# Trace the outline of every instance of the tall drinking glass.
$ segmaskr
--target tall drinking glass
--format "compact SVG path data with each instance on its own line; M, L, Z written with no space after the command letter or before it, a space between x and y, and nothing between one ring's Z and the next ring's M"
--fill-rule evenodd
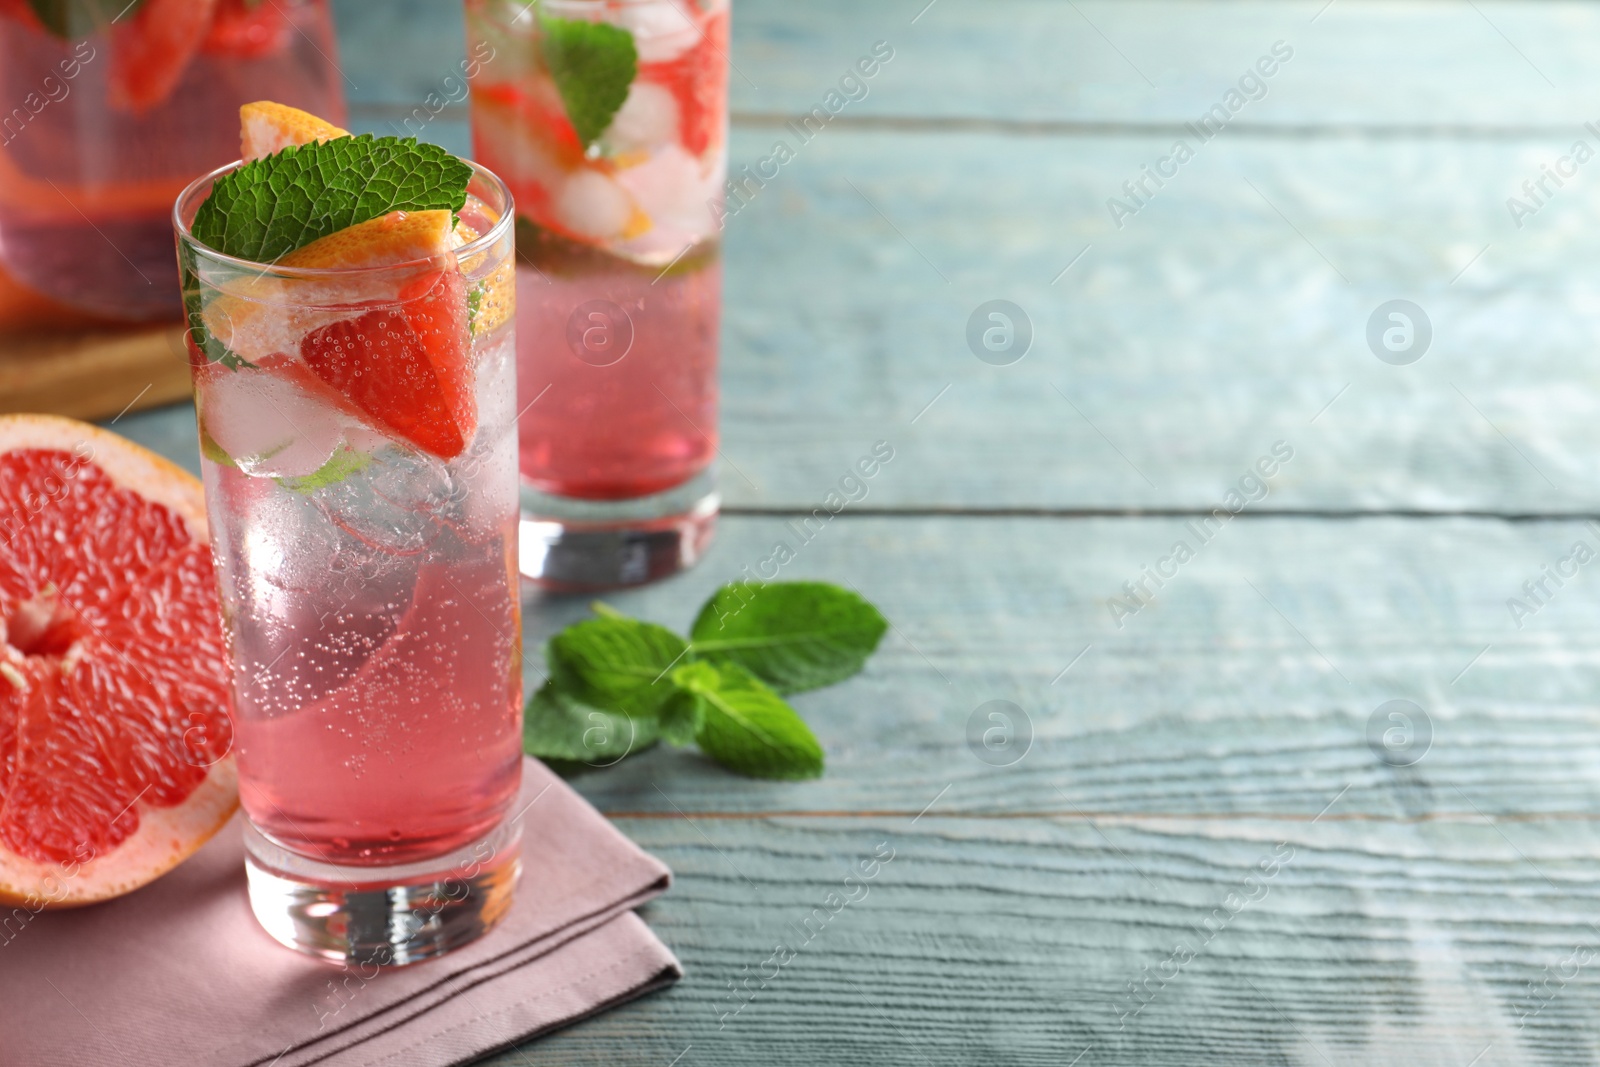
M729 4L724 0L465 0L469 47L482 67L471 92L475 153L506 178L517 200L520 449L523 573L552 588L582 589L642 583L692 564L710 541L719 504L711 464L717 449L716 373L721 289L720 228L726 161ZM573 23L603 23L616 30L597 42L611 55L632 53L633 73L620 106L599 131L579 64L572 59Z
M23 285L69 305L106 318L132 321L180 318L169 214L176 195L198 175L238 153L240 105L269 98L343 123L344 104L331 19L324 0L140 0L113 23L89 17L101 7L115 14L118 4L10 2L0 3L0 264Z
M511 199L501 181L477 167L461 222L479 235L447 256L390 267L308 270L237 260L199 244L188 228L213 182L236 164L195 181L178 200L175 213L208 511L231 667L236 745L252 907L267 932L289 946L332 959L403 963L435 956L480 934L506 909L518 872L519 824L509 813L521 773L521 640L516 564L517 508Z

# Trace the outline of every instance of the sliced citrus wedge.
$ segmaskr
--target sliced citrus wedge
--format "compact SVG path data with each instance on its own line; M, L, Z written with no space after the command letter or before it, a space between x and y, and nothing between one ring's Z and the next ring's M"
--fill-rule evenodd
M288 147L350 136L349 132L305 111L270 101L259 101L243 105L240 109L242 158L248 161L262 158Z
M201 483L171 464L108 431L54 416L0 416L0 725L0 902L36 910L105 900L146 884L182 861L216 832L237 806L236 769L231 750L228 679Z

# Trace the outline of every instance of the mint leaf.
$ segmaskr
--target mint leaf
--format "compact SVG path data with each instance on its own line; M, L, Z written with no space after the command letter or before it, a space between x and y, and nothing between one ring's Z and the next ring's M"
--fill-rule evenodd
M396 210L460 210L465 203L472 168L443 149L408 138L361 136L287 147L280 153L250 162L220 179L196 214L190 230L198 241L229 256L269 263L317 239Z
M562 691L552 682L546 682L527 703L524 716L524 750L535 757L584 763L593 766L607 766L649 746L657 740L656 723L650 719L636 719L589 705Z
M220 363L233 370L256 366L234 352L212 334L205 322L204 309L208 290L196 281L198 274L197 254L189 242L180 242L178 248L181 275L184 280L182 294L190 340L208 362Z
M691 632L692 650L697 657L720 664L738 663L781 692L798 692L836 683L859 672L887 630L887 621L872 604L853 592L823 582L737 582L721 587L700 611Z
M662 705L659 715L660 738L675 746L686 745L694 741L704 719L705 707L703 699L693 692L679 690Z
M674 671L674 683L703 699L703 720L695 738L704 752L731 770L754 778L799 779L821 776L825 759L819 743L794 710L760 680L733 662L714 668L705 663L691 663Z
M341 481L371 464L373 458L370 454L356 451L345 445L337 451L317 470L307 475L296 477L281 477L274 480L281 486L302 495L309 495L317 490Z
M29 0L29 5L43 26L56 37L65 40L74 40L90 36L106 28L114 21L131 17L143 0L135 0L131 4L126 0Z
M654 717L663 703L677 691L666 674L687 652L687 642L664 627L625 617L608 616L587 620L568 627L551 640L547 650L552 676L559 688L590 704L638 718Z
M203 420L201 420L199 430L199 440L201 456L215 463L230 467L237 467L236 463L214 440L206 429Z
M540 14L540 46L543 59L560 94L568 117L585 147L593 144L609 125L626 98L637 71L637 53L631 32L610 24Z

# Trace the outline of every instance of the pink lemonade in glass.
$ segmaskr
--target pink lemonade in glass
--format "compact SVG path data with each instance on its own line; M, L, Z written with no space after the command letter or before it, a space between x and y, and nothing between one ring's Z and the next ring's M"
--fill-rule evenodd
M521 774L521 642L516 547L513 227L509 194L494 176L477 167L457 223L449 210L395 212L336 232L266 264L231 258L203 245L190 228L211 187L236 165L196 182L178 201L177 221L207 503L233 682L234 724L253 908L267 930L290 946L331 958L397 963L427 958L481 933L504 910L517 874L516 827L508 815Z
M32 4L24 0L0 0L0 263L25 287L104 318L133 321L181 317L169 216L174 198L192 179L238 154L240 105L267 97L341 121L344 109L332 24L325 0L153 0L124 4L89 2ZM35 8L53 13L44 22Z
M524 489L523 572L554 588L594 588L648 581L694 562L710 538L717 502L710 467L718 446L716 373L721 292L720 219L726 168L728 0L546 0L534 6L509 0L466 0L468 36L476 55L490 55L471 91L475 152L510 184L517 202L519 334L519 460ZM574 23L605 26L600 42L628 74L599 84L569 57ZM594 115L586 103L598 88L614 91L615 111Z

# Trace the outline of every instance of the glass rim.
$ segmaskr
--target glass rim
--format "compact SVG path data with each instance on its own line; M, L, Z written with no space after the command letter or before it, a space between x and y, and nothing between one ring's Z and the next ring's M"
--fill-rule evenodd
M439 257L425 257L381 266L304 268L263 262L228 255L198 239L183 218L183 207L200 187L240 168L247 162L241 159L230 162L196 178L179 193L173 204L171 218L178 240L204 253L208 260L262 276L272 276L301 280L348 279L419 268L435 263ZM515 207L509 187L498 175L472 160L462 159L474 172L474 176L483 178L502 195L504 206L497 221L484 233L451 252L458 264L488 251L503 238L515 223Z

